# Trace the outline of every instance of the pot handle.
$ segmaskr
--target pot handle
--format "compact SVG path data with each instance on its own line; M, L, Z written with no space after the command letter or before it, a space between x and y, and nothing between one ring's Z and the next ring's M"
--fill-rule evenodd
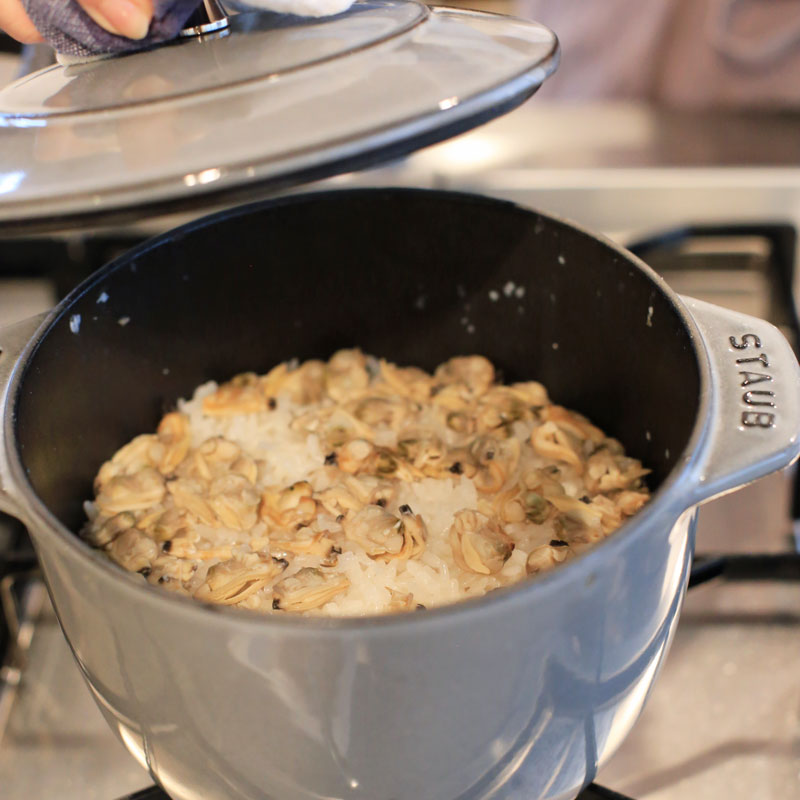
M14 457L15 439L13 431L13 420L10 406L11 402L10 389L14 377L21 365L20 358L26 347L43 323L49 312L45 312L0 329L0 419L2 426L0 430L0 509L24 521L24 512L18 498L11 472L11 464Z
M708 356L710 369L709 425L700 460L697 465L696 502L707 500L730 491L789 465L800 455L800 366L790 345L781 331L766 321L688 297L682 297L701 334L701 342Z

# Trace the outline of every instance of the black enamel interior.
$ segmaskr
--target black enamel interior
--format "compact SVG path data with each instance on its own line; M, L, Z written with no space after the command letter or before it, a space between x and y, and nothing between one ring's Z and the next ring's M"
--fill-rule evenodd
M377 189L300 196L225 212L153 240L100 271L65 300L62 313L29 361L17 400L17 434L22 459L37 494L65 524L75 529L83 522L82 501L90 496L92 479L101 463L135 434L153 430L161 414L202 382L250 370L262 371L287 358L327 357L338 348L355 346L397 362L431 367L455 354L480 353L494 361L507 380L536 379L546 383L555 402L580 410L624 442L629 451L653 468L653 488L667 475L689 440L699 404L699 372L689 335L674 307L649 276L608 245L567 225L497 200L442 192Z

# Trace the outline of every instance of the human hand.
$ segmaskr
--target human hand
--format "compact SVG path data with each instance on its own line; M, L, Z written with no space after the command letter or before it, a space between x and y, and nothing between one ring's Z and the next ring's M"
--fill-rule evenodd
M77 0L85 12L101 27L113 34L140 41L147 35L153 15L153 0ZM24 43L42 42L41 37L28 16L20 0L0 0L0 28L16 39Z
M154 11L153 0L78 0L84 11L101 27L113 34L136 40L142 40L147 35Z
M41 37L25 11L20 0L0 0L0 30L4 31L14 38L23 43L35 43L43 41Z

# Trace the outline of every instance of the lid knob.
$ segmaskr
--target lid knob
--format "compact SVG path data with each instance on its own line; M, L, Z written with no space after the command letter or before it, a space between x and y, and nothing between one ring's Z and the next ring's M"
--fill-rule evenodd
M227 12L218 0L203 0L203 2L187 21L186 25L179 35L183 37L199 37L228 28L229 23Z

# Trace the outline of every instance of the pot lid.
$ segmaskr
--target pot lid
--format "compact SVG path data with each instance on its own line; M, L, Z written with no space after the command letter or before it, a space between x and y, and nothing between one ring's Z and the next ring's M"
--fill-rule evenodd
M177 210L248 197L375 164L459 133L510 110L532 94L558 65L558 43L553 33L537 23L481 12L426 6L416 0L358 0L347 13L327 18L308 19L265 12L245 12L232 17L227 28L139 53L72 66L52 66L21 79L0 91L0 226L50 228Z

